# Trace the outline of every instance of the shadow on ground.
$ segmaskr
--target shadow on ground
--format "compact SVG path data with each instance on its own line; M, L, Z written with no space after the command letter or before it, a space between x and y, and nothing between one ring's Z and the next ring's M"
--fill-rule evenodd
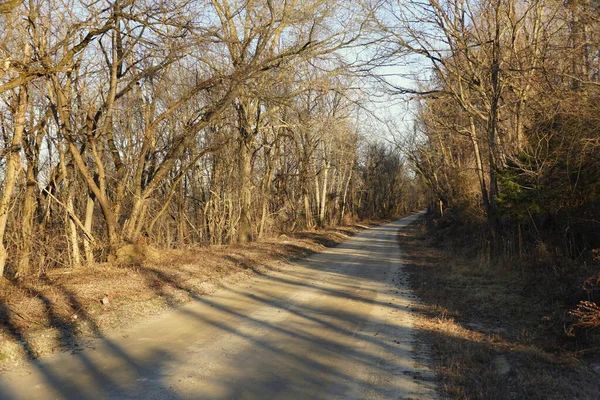
M149 289L171 306L179 306L182 292L194 300L190 306L177 309L176 313L186 319L190 330L201 327L214 343L197 344L180 353L152 343L143 350L132 342L130 347L124 341L104 334L94 315L88 312L88 304L65 286L44 278L58 295L67 299L68 310L58 310L55 301L35 288L23 283L18 287L43 304L49 325L59 332L58 342L72 353L68 358L64 354L44 361L36 360L36 351L9 306L3 303L4 328L30 359L28 367L33 377L41 377L48 390L38 394L40 398L189 398L192 388L205 388L213 393L205 398L263 398L266 387L270 395L290 393L299 398L314 398L325 392L324 383L334 392L341 393L363 390L381 398L387 398L398 390L398 385L408 385L419 379L429 379L411 371L412 359L397 359L391 365L386 355L395 354L402 345L396 338L406 336L412 327L399 325L392 331L384 319L371 319L371 310L377 308L382 313L411 312L410 307L379 299L376 294L384 284L395 282L402 288L401 276L391 276L390 266L398 262L395 258L379 256L379 249L388 247L398 228L379 227L376 236L341 246L335 254L324 252L299 263L300 267L267 275L260 286L249 282L223 289L213 296L202 296L187 274L169 274L157 266L124 265L120 267L124 274L137 274ZM187 370L175 377L170 372L176 364L193 357L216 358L220 360L209 375L201 370ZM378 381L377 376L358 375L349 367L387 369L397 378L388 382ZM0 388L3 399L18 399L24 396L7 378L0 375ZM263 273L254 263L229 254L225 259L242 269ZM100 340L88 341L78 329L82 324ZM281 257L307 250L288 244ZM377 258L366 275L361 261ZM233 342L243 348L230 353L223 346ZM339 253L351 255L352 260L339 263ZM351 363L337 363L343 354ZM330 307L315 299L330 299ZM257 367L272 374L256 374ZM305 298L295 298L294 293L301 293ZM76 323L68 315L77 315ZM193 397L203 398L197 391ZM258 363L257 352L263 355ZM357 340L364 345L355 346Z

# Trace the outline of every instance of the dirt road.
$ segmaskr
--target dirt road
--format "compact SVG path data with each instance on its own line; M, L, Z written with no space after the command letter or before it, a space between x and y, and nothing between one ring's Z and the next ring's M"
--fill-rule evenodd
M397 230L419 217L414 215L390 224L366 230L339 246L314 255L292 266L197 299L186 306L135 326L124 332L95 341L90 347L75 354L61 354L0 375L0 399L7 399L289 399L434 399L434 380L431 372L417 362L413 348L413 333L410 303L415 300L404 284L396 236Z

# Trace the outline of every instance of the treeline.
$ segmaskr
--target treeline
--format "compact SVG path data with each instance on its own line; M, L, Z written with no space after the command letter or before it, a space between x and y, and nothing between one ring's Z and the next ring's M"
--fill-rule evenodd
M428 0L402 9L397 14L398 28L405 30L396 36L397 47L427 61L430 68L428 83L417 90L422 95L418 108L417 137L412 147L412 156L430 191L431 209L437 213L439 223L475 227L480 240L469 241L493 260L504 259L508 264L569 281L581 275L581 271L598 272L598 249L600 245L600 81L600 2L593 0L536 0L530 1L496 0ZM584 300L600 300L600 276L593 275L588 282ZM588 302L591 319L593 303Z
M361 45L369 25L359 2L322 0L274 2L268 1L175 0L155 1L122 0L93 2L52 0L4 1L0 8L0 127L1 131L0 274L10 278L42 273L52 267L77 267L118 256L119 249L129 243L143 243L160 247L246 242L279 232L339 224L353 219L388 217L405 211L421 200L410 190L414 180L402 157L383 145L365 139L360 131L361 108L355 98L357 85L353 73L362 63L346 60L352 49Z

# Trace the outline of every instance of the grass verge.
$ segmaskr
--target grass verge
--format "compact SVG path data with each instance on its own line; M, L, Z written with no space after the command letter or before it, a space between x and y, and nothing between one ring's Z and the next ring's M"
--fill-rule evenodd
M462 256L451 246L449 240L440 242L427 234L425 223L421 221L403 229L399 234L399 243L404 253L404 262L410 285L421 301L418 320L419 336L432 348L434 368L445 396L456 399L600 399L600 371L595 371L590 359L583 359L558 322L565 319L559 314L564 311L556 297L530 287L535 284L517 271L485 266L475 259Z

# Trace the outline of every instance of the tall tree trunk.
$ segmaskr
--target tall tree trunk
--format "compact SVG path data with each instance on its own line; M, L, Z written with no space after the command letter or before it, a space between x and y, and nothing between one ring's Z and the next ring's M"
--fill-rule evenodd
M81 255L78 240L78 236L76 224L71 216L74 215L73 192L72 188L68 189L66 204L66 219L68 222L68 229L69 227L68 237L70 245L72 258L72 267L77 269L81 267Z
M240 204L240 219L238 231L238 241L241 243L246 243L252 241L251 210L251 150L249 140L250 139L246 137L239 141L239 160Z
M252 155L254 147L254 142L260 116L260 105L253 103L253 99L249 98L245 98L236 105L238 128L238 148L239 152L238 159L240 214L240 218L238 226L238 242L243 243L251 242L253 240L251 220L251 205L252 175Z
M326 206L327 200L328 180L328 176L330 165L331 164L327 163L323 171L323 185L321 195L321 201L319 215L319 226L324 228L325 222Z
M4 244L4 238L6 230L9 209L12 198L15 185L17 170L20 163L20 152L22 144L25 125L28 99L28 88L25 86L21 86L17 95L17 101L14 119L14 130L10 148L8 152L4 184L0 201L0 278L2 278L8 257L8 253ZM30 52L26 48L27 57Z
M86 204L86 210L85 217L84 226L87 232L92 232L93 215L95 203L93 194L89 193L87 197ZM91 265L95 262L92 245L89 238L86 236L84 236L84 249L86 261L87 265Z
M319 179L320 173L319 173L315 175L314 180L315 192L316 206L317 224L321 225L320 224L319 216L320 218L319 211L321 202L320 185Z
M482 158L477 137L477 132L474 119L471 115L469 118L470 122L470 130L469 135L473 149L475 157L477 173L479 181L482 198L486 212L486 213L490 213L490 206L489 195L486 183L483 165Z
M79 247L77 227L74 220L75 213L73 197L74 199L74 188L73 183L69 179L75 174L72 174L74 168L67 168L67 165L65 155L65 150L61 147L59 147L59 161L63 176L65 177L64 181L66 193L65 194L66 197L64 201L65 209L65 221L68 228L67 239L69 245L71 257L71 264L73 268L81 268L81 255Z
M347 203L347 195L352 175L354 163L354 159L351 164L350 164L348 176L345 185L342 198L342 203L340 215L340 224L342 224L344 219Z
M499 6L497 3L496 16L495 37L493 43L493 59L491 71L492 95L490 109L490 114L488 120L489 142L489 209L488 218L494 228L496 224L496 201L498 194L497 169L498 123L498 109L500 97L500 45Z

